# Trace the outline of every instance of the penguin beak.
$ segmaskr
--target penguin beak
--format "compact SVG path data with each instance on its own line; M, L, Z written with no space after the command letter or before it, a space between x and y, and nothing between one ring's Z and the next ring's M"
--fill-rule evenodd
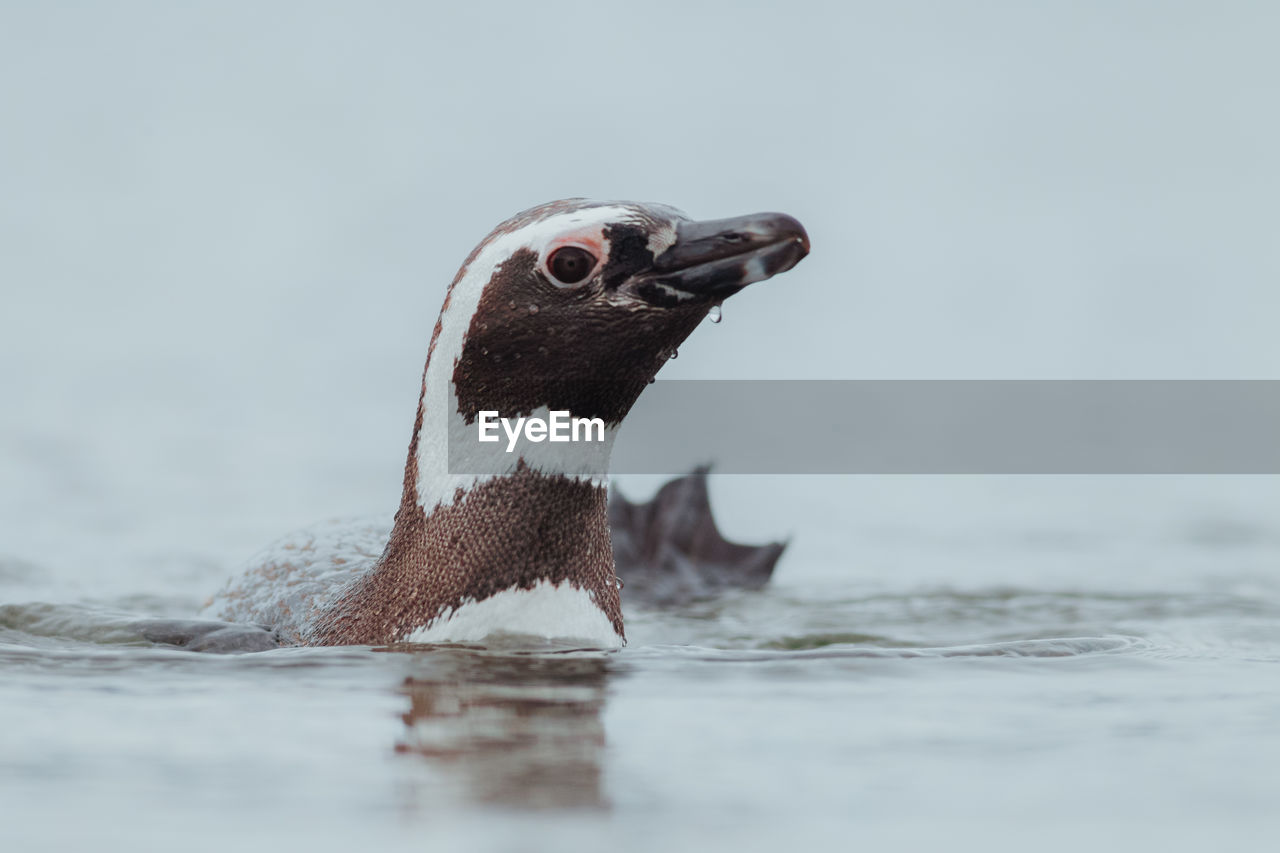
M789 270L808 254L810 246L807 233L799 221L782 213L761 213L739 217L699 222L687 221L678 224L676 242L654 260L652 281L689 295L721 300L750 284Z

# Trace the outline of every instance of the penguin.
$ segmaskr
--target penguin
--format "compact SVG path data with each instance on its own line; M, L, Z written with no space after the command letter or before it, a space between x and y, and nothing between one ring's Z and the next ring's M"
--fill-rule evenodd
M775 212L699 222L664 204L566 199L530 208L499 224L468 256L448 289L430 339L397 512L390 530L379 524L333 522L297 532L261 554L206 605L205 614L231 622L269 626L282 643L308 645L380 645L401 642L481 642L499 635L528 635L610 650L626 643L610 528L607 469L614 438L629 409L680 344L724 300L751 284L789 270L809 253L809 237L797 219ZM541 441L527 428L516 453L507 440L484 440L481 426L553 418L557 412L596 426L594 441Z

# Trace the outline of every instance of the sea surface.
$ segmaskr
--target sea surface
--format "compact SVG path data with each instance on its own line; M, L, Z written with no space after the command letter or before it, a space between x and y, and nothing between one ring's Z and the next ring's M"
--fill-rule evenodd
M0 791L5 849L215 849L244 844L312 849L597 850L840 848L854 843L901 849L1015 847L1263 850L1275 836L1280 792L1280 529L1260 522L1263 499L1275 506L1275 482L1198 478L1017 480L808 478L787 500L784 485L722 476L713 490L731 508L736 486L754 483L775 514L803 512L803 495L880 492L940 515L939 495L965 515L953 526L849 518L838 532L784 557L771 587L660 613L628 611L629 645L616 653L520 646L287 649L244 655L205 655L147 643L128 626L134 615L189 616L222 580L215 559L161 557L147 567L101 564L79 573L11 558L0 562ZM1016 523L991 508L1006 502L1020 506Z
M1280 837L1280 477L711 476L712 507L730 539L790 542L769 588L658 613L625 606L629 645L615 653L530 647L289 649L218 657L147 643L131 625L138 616L186 618L271 540L326 518L394 513L428 339L448 282L470 249L495 223L528 206L568 195L668 202L701 219L780 209L804 221L814 250L796 269L727 301L722 323L697 330L662 379L1274 379L1280 376L1280 273L1276 5L1090 0L1074 3L649 2L644 4L370 2L0 3L0 851L371 851L1274 850ZM619 484L633 499L653 492L660 479L627 475ZM753 412L797 423L822 412Z

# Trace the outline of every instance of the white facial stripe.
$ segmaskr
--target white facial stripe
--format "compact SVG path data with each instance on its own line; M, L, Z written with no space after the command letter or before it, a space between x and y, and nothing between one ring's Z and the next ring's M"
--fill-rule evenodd
M697 294L687 292L663 283L655 281L651 282L651 286L657 289L678 302L682 302L696 298L698 298ZM631 297L625 294L617 293L607 297L609 301L615 304L623 304L631 301Z
M675 243L677 236L676 226L672 224L655 229L651 235L647 245L655 258L659 256Z
M514 239L507 250L502 253L503 258L516 248L524 247L532 250L542 257L552 242L565 235L599 233L606 225L636 219L636 213L629 208L618 206L604 206L585 209L553 216L526 226L493 242L505 241L509 237Z
M557 214L492 239L480 252L451 291L448 306L440 316L441 329L427 366L422 426L418 444L418 501L428 514L438 505L451 505L459 488L466 492L482 478L475 475L450 475L447 436L470 433L474 438L475 425L468 426L462 418L452 383L453 372L462 352L468 330L485 288L499 264L523 247L542 254L548 245L567 231L638 218L634 210L625 206L610 205ZM532 458L526 458L526 464L548 473L561 473L585 479L597 479L597 472L606 470L613 439L608 435L605 442L531 445ZM494 464L477 465L475 470L494 470ZM597 454L604 450L603 465ZM512 471L517 460L511 459Z

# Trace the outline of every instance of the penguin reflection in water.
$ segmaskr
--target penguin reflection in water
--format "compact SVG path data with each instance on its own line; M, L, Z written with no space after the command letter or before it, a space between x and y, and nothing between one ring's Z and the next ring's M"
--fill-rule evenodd
M501 633L561 639L592 647L615 648L624 642L619 575L640 590L660 590L664 601L728 586L758 586L767 580L781 547L755 549L726 542L716 533L706 502L704 470L667 486L651 506L610 500L605 474L615 432L639 395L693 329L722 301L748 285L790 269L809 252L808 237L798 220L774 213L698 222L665 205L566 200L535 207L502 223L472 251L451 285L432 333L398 510L393 525L331 523L303 531L275 545L211 600L205 613L244 627L205 632L192 646L226 650L268 647L276 643L318 645L480 641ZM509 455L502 444L475 444L477 417L484 410L515 418L561 411L605 422L603 442L526 443ZM470 438L467 460L450 459L449 444Z

